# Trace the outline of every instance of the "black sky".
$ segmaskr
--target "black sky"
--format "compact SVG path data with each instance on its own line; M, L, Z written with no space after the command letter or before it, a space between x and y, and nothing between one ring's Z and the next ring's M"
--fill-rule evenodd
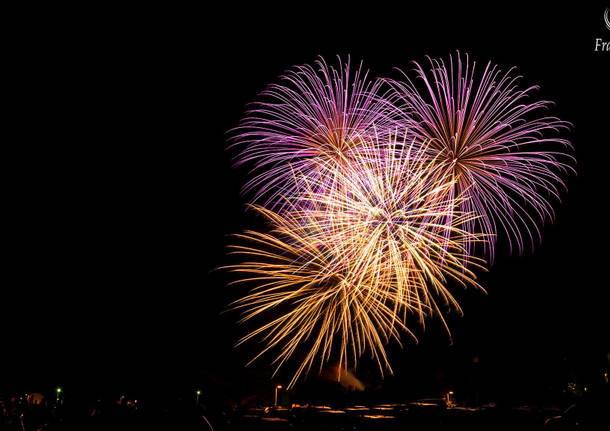
M215 380L228 388L266 378L269 368L265 359L247 373L242 367L256 347L231 348L242 330L235 327L236 314L219 314L239 292L225 286L225 275L213 270L226 262L227 235L260 223L245 213L246 196L239 195L248 171L230 168L232 153L226 150L226 131L237 125L247 103L290 66L314 61L319 54L331 62L337 54L364 61L374 76L393 75L392 67L409 68L409 60L423 60L425 55L445 56L459 49L481 63L490 60L505 67L517 66L528 84L541 85L540 97L557 102L551 113L575 124L567 135L576 148L578 176L571 176L554 224L545 226L541 245L522 256L500 255L488 274L481 275L489 294L458 292L466 316L451 318L455 343L451 346L440 325L429 326L417 346L409 342L404 350L391 349L397 374L387 385L416 381L415 368L420 386L440 373L458 381L476 355L492 377L507 387L557 380L567 368L590 369L610 352L608 329L608 168L610 137L608 130L610 53L593 52L596 36L610 40L603 23L603 6L581 4L577 6L474 8L386 8L376 4L348 11L303 5L301 11L229 8L224 10L32 11L22 14L9 38L11 55L4 66L17 72L14 81L4 83L15 93L5 143L5 210L9 216L4 225L5 253L0 320L3 328L0 376L5 385L89 384L93 386Z

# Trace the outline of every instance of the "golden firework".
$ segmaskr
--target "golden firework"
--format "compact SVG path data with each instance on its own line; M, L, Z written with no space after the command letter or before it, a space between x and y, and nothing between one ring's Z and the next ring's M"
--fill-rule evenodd
M329 171L317 179L299 178L299 191L292 196L285 197L286 203L280 213L258 206L252 207L274 227L269 233L249 231L237 236L245 244L232 246L234 253L246 256L246 261L230 266L230 270L240 275L238 282L254 283L253 291L233 304L244 312L242 321L264 316L269 320L240 340L238 344L258 336L267 344L254 359L271 350L278 352L274 362L277 370L300 349L306 351L294 374L290 387L318 361L320 369L328 361L337 361L342 368L355 367L359 358L367 352L375 359L382 374L384 369L392 371L384 348L391 339L399 342L403 332L415 337L406 324L408 316L415 315L422 325L427 316L438 315L444 321L438 301L460 312L460 307L445 285L449 279L481 289L468 265L480 266L480 261L467 257L463 245L481 238L459 228L464 222L472 219L472 215L455 212L455 199L446 198L452 182L438 180L426 166L430 160L421 156L423 146L403 143L394 135L385 143L363 138L350 156L350 163L341 164L319 162L319 171Z

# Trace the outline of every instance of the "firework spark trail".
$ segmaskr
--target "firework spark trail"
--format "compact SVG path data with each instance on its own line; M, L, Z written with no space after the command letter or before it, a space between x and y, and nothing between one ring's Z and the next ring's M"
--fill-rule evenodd
M355 137L372 134L374 123L379 131L391 130L392 120L392 107L384 97L382 80L370 80L361 63L358 68L352 69L349 58L345 64L338 57L338 68L331 67L321 58L313 65L296 66L281 77L282 83L270 85L261 95L262 101L256 102L237 128L232 131L232 145L239 148L240 152L236 158L237 166L244 163L253 164L255 176L245 184L244 191L253 192L253 201L275 210L285 202L280 196L290 194L295 190L294 178L310 178L318 176L316 161L322 160L340 165L347 163L346 154L351 149Z
M387 145L381 147L377 141L360 137L358 156L354 155L350 167L332 172L338 187L322 188L315 179L302 179L297 196L288 205L290 210L277 213L259 206L253 207L275 227L270 234L249 231L238 237L252 245L233 246L234 252L246 256L248 260L228 268L244 277L238 281L257 284L252 293L233 304L245 310L243 321L282 308L280 315L244 337L239 343L259 336L268 344L260 354L276 348L281 349L274 362L278 369L301 347L309 350L297 369L290 386L319 359L320 367L333 358L345 369L356 366L358 358L368 350L383 374L383 368L392 371L384 347L392 339L400 342L400 330L413 335L404 324L408 313L418 316L423 326L425 316L438 315L444 321L436 298L459 312L460 307L445 286L448 278L480 289L471 270L463 266L461 236L476 241L477 237L458 228L457 224L469 220L469 215L454 215L452 227L444 223L450 208L445 197L450 184L436 184L429 172L420 166L427 161L413 153L421 147L390 140ZM317 165L320 172L328 168L321 160Z
M513 76L514 68L505 73L489 62L480 77L475 76L475 62L470 63L468 57L463 62L458 52L457 65L451 56L448 65L441 60L429 58L430 70L428 74L421 64L415 63L415 73L424 85L421 90L404 72L402 81L386 80L396 90L392 99L403 118L402 123L417 140L429 142L427 147L430 157L436 162L434 169L440 181L451 181L455 184L448 194L452 197L463 194L468 198L456 205L463 213L473 212L481 217L465 222L463 229L473 232L480 231L488 235L484 250L493 261L495 240L500 230L506 234L511 252L515 249L522 254L528 237L532 247L540 235L539 224L554 217L550 197L559 198L560 189L566 188L561 175L567 171L573 172L574 158L564 150L572 148L569 141L548 134L569 128L570 124L553 117L541 116L539 112L549 106L552 102L526 100L537 87L519 88L520 76ZM466 246L472 252L472 243Z

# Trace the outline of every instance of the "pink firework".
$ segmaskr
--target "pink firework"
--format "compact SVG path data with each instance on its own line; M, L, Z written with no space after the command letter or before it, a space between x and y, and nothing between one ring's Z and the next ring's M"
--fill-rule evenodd
M505 232L511 251L523 252L527 240L533 245L540 236L540 224L555 217L550 200L557 199L565 184L561 177L567 171L573 171L574 159L568 152L573 148L568 141L557 136L557 131L571 127L568 123L542 113L552 103L548 101L532 101L528 98L537 87L519 88L520 76L514 76L514 67L505 73L489 62L480 75L475 74L476 62L462 61L458 52L456 62L450 55L448 65L443 60L429 58L430 71L415 62L414 70L419 82L410 79L404 72L402 81L386 80L395 91L393 99L402 123L419 142L429 142L426 148L431 161L430 166L439 182L448 181L454 183L449 195L466 197L455 205L460 212L477 214L478 218L467 221L463 229L472 232L482 232L490 238L485 244L485 251L493 261L495 241L499 232Z
M338 68L331 67L321 58L313 65L297 66L282 75L280 84L272 84L260 94L261 100L254 103L238 127L232 131L233 145L241 149L236 159L237 164L248 163L253 166L254 177L244 186L245 191L253 192L254 200L277 210L283 197L292 196L298 186L296 178L321 178L318 169L320 163L339 167L349 163L354 146L364 137L384 133L392 128L391 106L382 93L383 81L368 79L368 71L363 71L362 64L352 71L349 60L345 64L338 58Z

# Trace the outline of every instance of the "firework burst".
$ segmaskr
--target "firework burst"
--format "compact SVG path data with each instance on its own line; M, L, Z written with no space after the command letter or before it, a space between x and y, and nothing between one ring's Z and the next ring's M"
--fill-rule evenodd
M253 191L254 201L276 210L285 202L280 196L292 194L297 186L293 179L320 177L317 171L317 161L331 162L341 166L349 161L349 154L357 137L372 135L374 125L381 131L390 130L391 121L391 107L385 99L382 90L383 83L379 80L370 80L361 63L358 68L352 69L349 58L344 64L339 57L337 68L330 66L321 57L314 66L306 65L295 67L281 76L281 83L271 85L261 93L261 101L254 103L238 127L232 131L233 145L241 149L236 159L236 164L251 163L254 167L255 176L243 187L248 192Z
M242 321L263 321L237 343L259 338L265 345L253 361L265 353L275 354L276 373L290 358L298 363L289 387L316 365L338 363L337 371L354 367L365 353L374 358L381 372L392 371L385 349L390 341L400 342L403 332L415 338L410 322L423 326L428 318L437 315L450 333L444 317L446 310L462 311L450 290L450 284L482 290L473 271L484 269L485 261L474 255L480 248L492 261L497 234L505 233L511 250L523 251L528 240L534 245L543 222L554 217L551 204L565 186L561 176L574 168L570 142L555 135L570 124L542 113L551 102L528 100L535 87L521 88L512 68L504 73L489 62L480 75L475 73L475 64L457 55L457 61L430 59L430 71L415 62L416 80L369 80L367 72L339 61L338 68L330 67L322 60L287 71L280 84L270 85L232 134L233 145L240 149L236 164L251 164L255 175L245 186L257 204L250 206L272 227L268 233L245 231L231 249L244 260L226 268L237 275L236 283L248 283L253 289L232 305L243 312ZM407 130L399 140L397 130Z
M527 240L533 246L540 237L540 224L554 216L550 198L559 198L560 189L566 188L561 175L567 171L573 171L573 157L566 152L572 147L567 140L555 136L554 132L568 128L569 124L554 117L544 116L541 112L552 103L545 101L529 101L530 94L538 87L519 88L520 77L514 75L514 68L505 73L489 62L479 77L475 73L475 62L463 61L458 53L457 62L450 56L448 65L442 60L429 58L430 66L428 74L423 66L415 62L414 70L422 85L421 89L404 73L402 81L386 80L395 90L394 101L402 118L402 123L417 140L428 142L426 150L434 163L432 168L438 181L454 183L449 192L450 199L465 196L454 206L466 213L474 213L480 216L467 221L463 228L471 232L478 231L487 234L486 252L493 261L496 234L501 231L505 233L511 250L523 251Z
M446 200L449 183L437 184L422 164L429 163L416 153L426 146L407 145L392 138L386 145L360 137L358 145L359 151L349 166L331 173L335 187L321 187L314 178L299 181L301 189L289 205L289 210L277 213L259 206L253 207L271 222L274 229L270 235L249 231L239 237L253 245L234 246L234 252L247 256L249 260L229 268L245 276L240 281L257 283L255 290L234 305L245 310L244 321L275 309L283 310L280 315L243 338L241 342L260 335L268 345L261 353L274 348L280 348L276 361L278 368L303 345L307 351L290 385L319 358L321 365L335 359L343 369L356 366L358 358L368 350L381 369L391 370L384 347L392 339L399 341L399 332L413 333L404 325L408 314L416 315L423 326L425 316L437 315L445 322L437 301L459 311L460 307L445 286L448 279L479 288L473 273L463 265L463 239L475 241L479 238L457 227L472 218L467 214L457 214L451 206L455 202ZM318 172L324 172L329 166L318 162Z

